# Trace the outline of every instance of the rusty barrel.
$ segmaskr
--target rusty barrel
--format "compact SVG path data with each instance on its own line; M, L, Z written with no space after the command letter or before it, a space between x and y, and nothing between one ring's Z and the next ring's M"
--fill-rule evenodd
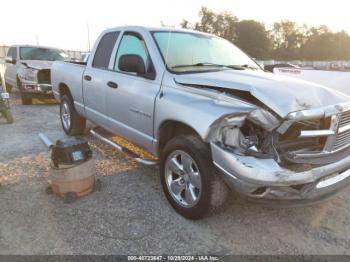
M90 158L89 160L74 166L68 166L60 165L59 167L51 166L50 173L51 186L53 193L59 196L64 197L66 193L75 193L79 198L86 195L93 191L95 183L95 176L96 172L94 160Z

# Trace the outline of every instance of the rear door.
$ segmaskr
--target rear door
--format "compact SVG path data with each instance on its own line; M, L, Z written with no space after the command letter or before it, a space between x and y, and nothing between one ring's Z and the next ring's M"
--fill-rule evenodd
M116 43L119 35L118 31L105 33L100 39L95 51L93 59L89 61L84 73L82 81L83 81L83 93L85 110L87 118L97 124L102 126L106 126L107 122L106 111L106 96L107 84L109 77L110 73L108 68L113 50Z
M6 63L5 76L5 81L11 85L14 86L16 86L16 63L13 64L12 63L4 62ZM16 62L17 62L18 58L17 51L17 47L11 47L8 52L7 55L8 57L12 57L12 59Z

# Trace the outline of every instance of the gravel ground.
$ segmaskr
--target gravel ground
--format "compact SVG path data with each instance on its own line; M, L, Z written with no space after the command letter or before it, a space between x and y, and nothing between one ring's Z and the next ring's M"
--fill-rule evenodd
M335 254L350 254L350 188L330 201L311 207L280 209L272 209L247 202L231 194L227 202L220 210L199 221L189 221L176 214L168 204L162 192L156 168L143 167L90 137L86 136L93 148L99 177L103 184L102 191L94 193L71 204L64 204L60 198L45 194L48 175L49 155L46 148L39 140L36 133L43 131L52 139L65 138L58 119L59 107L54 103L49 104L38 101L32 106L21 106L18 93L12 93L12 110L16 122L10 126L0 119L0 177L2 184L0 191L0 254L167 254Z

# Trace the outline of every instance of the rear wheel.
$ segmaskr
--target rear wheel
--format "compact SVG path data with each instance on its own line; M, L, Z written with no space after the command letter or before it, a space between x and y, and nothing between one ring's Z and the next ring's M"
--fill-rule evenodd
M84 132L86 125L86 120L77 113L74 107L72 99L69 95L63 95L61 99L60 110L60 116L62 127L66 134L74 136L75 135L82 135Z
M21 82L19 78L17 76L16 84L17 82L17 88L19 89L21 96L22 104L25 105L31 105L32 103L32 97L31 97L26 94L22 92L21 87Z
M219 206L223 203L226 197L227 191L226 185L221 180L216 173L216 169L213 165L209 148L199 137L192 135L176 137L169 141L165 147L161 156L161 168L160 173L163 190L169 202L178 213L187 218L192 219L198 219L206 215L209 210Z

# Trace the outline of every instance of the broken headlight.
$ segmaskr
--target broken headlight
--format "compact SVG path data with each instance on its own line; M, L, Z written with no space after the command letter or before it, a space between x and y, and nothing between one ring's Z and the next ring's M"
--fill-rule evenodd
M37 74L38 70L36 69L28 68L24 68L21 73L21 75L20 73L22 79L30 81L36 81L37 79Z
M263 109L257 109L243 116L232 116L228 117L221 122L216 136L219 142L222 146L230 149L237 153L249 155L261 156L262 155L271 157L272 147L271 143L272 131L280 125L280 121L271 113Z
M263 109L256 109L249 113L249 114L247 117L251 122L264 129L264 130L271 131L278 127L280 125L280 121L274 115L268 111Z

